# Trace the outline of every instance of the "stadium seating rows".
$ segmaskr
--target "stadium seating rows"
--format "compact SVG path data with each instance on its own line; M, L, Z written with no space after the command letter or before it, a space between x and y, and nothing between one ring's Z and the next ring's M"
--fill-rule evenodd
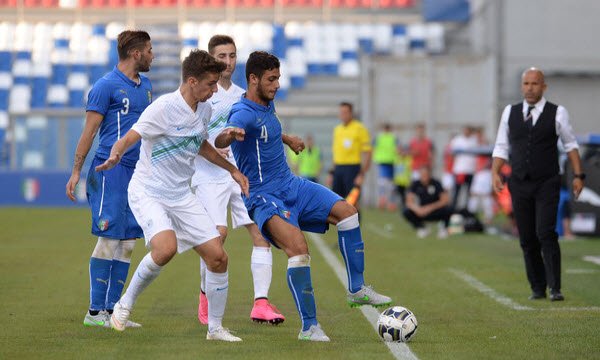
M81 117L62 125L43 116L28 116L32 109L63 108L82 108L91 85L117 63L116 37L125 27L119 23L100 24L72 23L15 23L1 22L0 27L0 153L3 149L10 115L15 118L11 139L15 142L18 167L33 168L53 168L59 166L58 151L42 151L42 149L55 149L59 140L67 142L67 154L72 153L82 126ZM161 61L161 44L177 51L182 58L193 48L205 47L210 37L217 33L233 35L238 47L238 67L234 81L245 87L244 64L251 51L258 50L270 51L282 60L281 88L278 94L279 100L285 100L290 89L304 87L307 76L326 76L356 77L360 74L359 58L361 54L392 54L396 56L415 54L440 53L444 51L444 30L441 24L415 24L409 25L332 23L314 22L289 22L283 25L264 22L236 23L187 22L174 29L181 41L174 45L172 36L163 36L150 30L157 58L149 75L157 91L155 98L162 92L170 91L178 81L178 60ZM170 79L167 86L159 86L164 77L157 74L172 74L176 78Z
M178 6L179 0L23 0L23 6L30 8L38 7L43 8L61 7L66 8L73 8L77 7L86 8L110 8L131 6L151 8L154 7L171 7ZM330 0L329 5L333 7L358 8L371 8L374 6L381 8L406 8L414 6L414 0ZM276 0L183 0L182 5L193 7L215 7L215 8L228 6L243 7L271 7L275 5ZM319 7L323 6L323 0L283 0L279 3L286 7ZM18 7L18 0L0 0L0 7Z

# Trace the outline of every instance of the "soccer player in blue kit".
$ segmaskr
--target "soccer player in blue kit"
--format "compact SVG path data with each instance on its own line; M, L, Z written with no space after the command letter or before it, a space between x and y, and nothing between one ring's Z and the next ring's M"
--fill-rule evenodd
M119 299L126 281L135 240L143 236L142 230L137 223L129 207L127 189L137 161L139 157L139 143L124 154L121 163L109 171L97 172L93 169L109 157L113 144L127 133L152 100L150 80L139 73L149 71L153 57L151 39L147 32L126 30L118 34L118 49L119 61L114 69L96 82L88 95L85 124L76 149L71 177L66 185L66 195L75 202L75 188L80 178L81 169L95 137L99 129L99 145L87 176L87 196L92 216L92 234L99 236L91 257L89 265L90 283L90 305L83 322L85 326L98 326L110 328L109 320L115 304ZM127 327L139 327L139 324L129 321Z
M337 225L340 250L345 261L348 280L347 302L352 306L370 305L385 306L391 304L391 299L376 292L364 283L364 246L360 230L357 210L339 196L323 186L293 175L286 161L282 139L282 128L275 111L273 100L279 87L280 65L278 58L266 52L258 51L251 53L246 64L247 93L232 108L227 126L215 140L215 146L222 148L230 145L239 169L248 177L250 184L249 196L244 199L249 215L261 230L265 238L284 251L288 257L287 281L302 321L302 328L298 336L299 340L322 341L330 340L321 328L316 317L316 308L310 272L310 258L307 243L302 231L325 233L330 223ZM242 137L243 141L235 140Z

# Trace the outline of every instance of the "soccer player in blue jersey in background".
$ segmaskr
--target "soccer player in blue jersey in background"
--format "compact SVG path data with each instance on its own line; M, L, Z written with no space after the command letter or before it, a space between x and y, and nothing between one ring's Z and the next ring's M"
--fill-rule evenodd
M302 320L302 328L298 336L299 340L320 341L330 341L316 319L316 308L310 272L310 258L307 243L302 230L324 233L330 224L337 225L340 250L345 261L348 280L347 302L352 306L370 305L377 306L390 305L391 298L377 293L370 287L364 285L364 248L359 225L357 210L339 196L323 186L293 175L286 161L282 138L282 127L275 111L273 100L279 87L280 65L278 58L266 52L258 51L251 54L246 64L247 93L232 108L227 126L215 140L215 146L222 148L231 146L237 165L250 182L249 196L244 199L249 214L267 239L285 252L288 257L287 281Z
M99 236L91 257L89 265L90 283L90 305L83 322L87 326L110 327L109 319L115 304L119 299L125 284L136 239L143 236L142 230L137 223L128 204L127 188L139 156L139 143L128 150L123 156L121 163L112 170L99 173L93 170L96 166L103 163L109 156L113 144L128 132L141 114L152 101L152 87L149 79L139 73L149 71L153 58L151 39L147 32L126 30L118 35L118 49L119 61L115 68L95 83L88 96L85 125L76 149L71 177L66 185L66 195L75 202L74 192L86 157L99 130L99 145L87 176L87 195L92 217L92 234ZM131 327L142 326L131 321L127 325Z

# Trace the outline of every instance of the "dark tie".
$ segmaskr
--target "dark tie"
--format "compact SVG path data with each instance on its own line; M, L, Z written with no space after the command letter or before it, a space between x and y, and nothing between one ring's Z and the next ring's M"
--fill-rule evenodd
M533 127L533 114L530 112L536 107L532 106L529 106L528 109L527 114L525 118L525 122L526 126L530 129Z

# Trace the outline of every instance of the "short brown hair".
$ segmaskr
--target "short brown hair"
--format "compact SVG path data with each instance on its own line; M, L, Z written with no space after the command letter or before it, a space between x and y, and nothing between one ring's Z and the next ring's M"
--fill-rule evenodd
M184 83L188 78L193 77L199 80L203 79L207 73L214 73L219 74L225 70L227 66L225 63L218 61L206 51L197 49L193 49L190 53L183 61L182 66L182 79Z
M118 35L117 42L118 40L117 46L118 54L120 60L124 60L128 58L131 50L143 50L147 42L152 40L146 31L138 30L125 30Z
M251 73L255 75L259 78L261 78L265 72L271 70L280 68L280 64L279 59L275 56L267 52L263 51L253 51L250 55L246 63L246 78L249 83Z
M208 46L208 52L212 55L214 55L214 51L215 47L222 45L232 44L232 45L236 46L234 41L233 38L227 35L213 35L209 41Z
M348 108L352 114L353 110L353 104L349 102L345 102L345 101L339 104L340 107L348 107Z

